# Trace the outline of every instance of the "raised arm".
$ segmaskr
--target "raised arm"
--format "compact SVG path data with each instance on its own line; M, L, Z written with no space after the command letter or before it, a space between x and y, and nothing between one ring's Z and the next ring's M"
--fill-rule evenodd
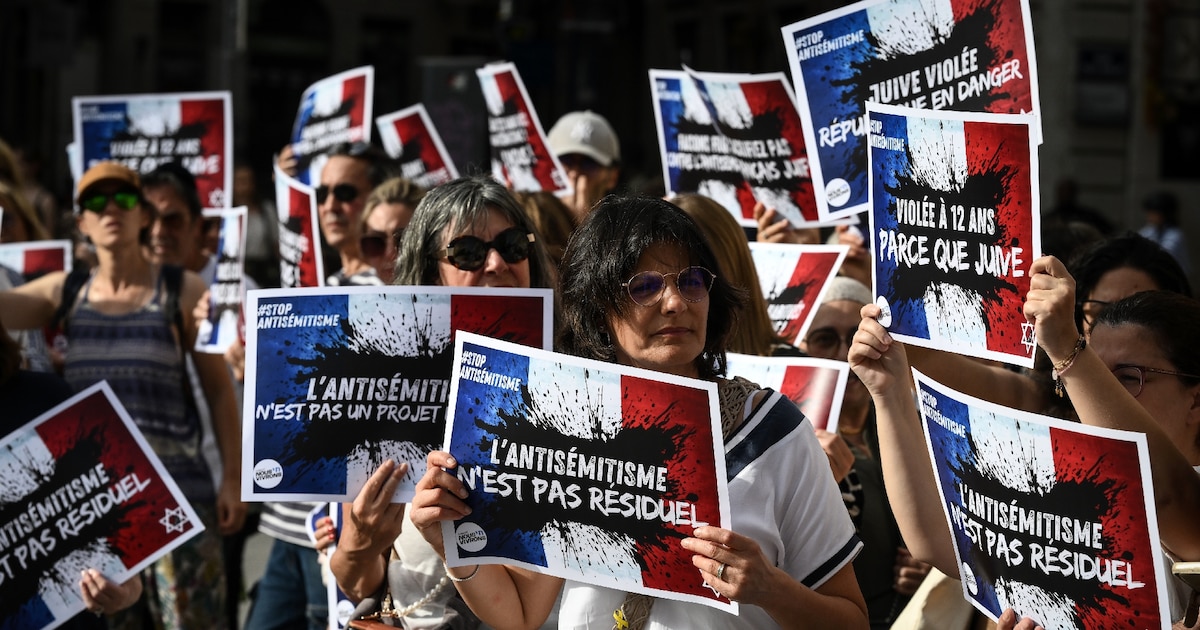
M404 505L390 502L398 485L408 471L407 463L396 464L388 459L372 475L351 504L344 504L343 513L349 516L344 519L340 541L330 559L330 568L338 584L350 599L357 602L379 591L386 577L387 559L390 548L402 529Z
M214 432L222 462L222 479L218 493L218 526L222 534L230 534L240 529L245 519L246 505L240 501L241 431L240 412L238 408L231 378L221 355L197 352L193 351L198 330L198 321L194 315L196 304L207 292L203 280L191 271L185 272L180 302L184 323L185 339L179 340L186 351L190 354L211 412Z
M1200 478L1184 456L1154 419L1120 383L1091 347L1081 350L1060 377L1080 419L1084 424L1143 433L1147 436L1151 473L1157 507L1161 542L1181 560L1200 561ZM1075 283L1063 264L1055 258L1047 256L1036 260L1031 267L1031 288L1024 307L1025 317L1035 325L1038 342L1056 366L1068 360L1079 338L1074 323Z
M0 291L0 316L3 320L5 328L11 331L37 328L49 323L61 301L61 295L66 272L52 272L22 286L6 291Z
M466 603L484 623L498 630L522 630L536 628L545 622L563 586L563 579L502 565L479 565L475 567L458 567L447 570ZM415 497L410 507L410 519L444 561L445 553L440 522L462 518L471 512L464 500L468 491L456 476L445 470L457 467L457 462L446 452L432 451L427 458L427 472L417 484Z
M907 348L907 354L911 365L932 379L953 389L1002 406L1034 413L1042 413L1046 408L1047 391L1032 378L999 365L987 364L966 356L950 352L913 346Z
M938 568L951 577L958 577L958 569L951 536L942 507L932 464L930 460L911 384L911 374L904 346L894 340L876 320L880 313L879 306L868 304L861 309L861 321L848 355L851 368L871 393L875 405L881 464L888 498L903 538L913 556Z

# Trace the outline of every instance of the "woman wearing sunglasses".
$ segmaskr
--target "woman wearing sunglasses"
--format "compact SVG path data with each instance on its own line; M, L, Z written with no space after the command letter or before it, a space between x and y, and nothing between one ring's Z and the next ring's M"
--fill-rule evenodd
M1200 317L1200 303L1179 294L1161 291L1140 292L1116 302L1098 313L1085 344L1076 326L1075 281L1057 258L1043 257L1031 266L1031 286L1024 308L1025 317L1035 325L1037 340L1052 362L1081 422L1091 425L1143 432L1147 434L1161 543L1177 559L1200 562L1200 479L1193 467L1200 465L1200 337L1194 324ZM909 381L906 348L892 339L877 321L879 307L867 304L849 356L852 368L869 388L876 406L888 493L903 533L914 553L950 575L957 576L957 564L933 476ZM1172 615L1182 617L1182 602L1172 601Z
M487 177L467 177L443 184L430 191L418 206L401 241L401 250L396 266L395 283L406 285L481 286L530 288L554 286L554 270L532 223L509 190Z
M426 193L425 189L406 178L396 177L385 181L371 191L366 201L361 220L360 249L365 260L374 268L377 275L386 285L392 283L402 237L419 203Z
M394 284L536 288L553 288L553 268L531 222L509 190L487 177L460 178L433 188L420 200L404 233L395 272ZM479 624L446 579L440 558L414 527L402 528L406 506L389 502L399 481L407 474L407 465L396 466L389 460L374 473L352 504L344 507L347 516L338 545L329 565L344 593L361 603L354 616L378 612L386 581L389 596L409 627L436 628L472 628Z
M169 315L167 270L147 260L142 251L154 213L141 196L139 175L116 162L100 162L80 178L77 201L81 211L77 218L79 230L95 247L98 263L75 296L67 296L73 306L62 321L69 342L63 376L76 391L106 379L172 477L201 517L207 529L147 569L146 595L135 609L127 612L124 624L144 615L173 620L187 627L224 627L225 587L220 535L240 530L246 507L240 500L240 428L232 383L221 355L192 352L198 325L192 311L207 289L197 274L183 270L178 293L177 319ZM54 272L10 292L0 292L0 308L8 327L35 328L51 322L64 298L65 272ZM193 362L212 414L215 436L224 462L219 488L214 491L213 480L200 448L202 430L185 369L185 357Z
M498 629L535 627L542 623L561 592L560 628L625 628L866 628L866 613L850 562L860 548L810 424L787 399L745 381L723 379L726 345L745 296L722 278L713 254L696 224L678 208L660 199L608 197L599 202L575 233L564 256L562 271L564 328L559 337L559 349L575 355L717 382L721 408L721 421L731 463L729 486L733 530L702 526L676 548L696 566L695 577L741 605L738 616L697 604L631 594L498 565L446 569L455 586L485 623ZM429 470L419 483L411 510L412 521L435 549L444 556L440 521L464 516L466 489L448 469L456 465L449 453L434 451L428 458Z

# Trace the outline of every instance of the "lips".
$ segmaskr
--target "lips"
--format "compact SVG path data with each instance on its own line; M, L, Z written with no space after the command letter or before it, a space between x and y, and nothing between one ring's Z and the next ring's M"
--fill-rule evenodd
M691 333L691 329L683 327L668 327L659 330L654 334L658 336L679 336Z

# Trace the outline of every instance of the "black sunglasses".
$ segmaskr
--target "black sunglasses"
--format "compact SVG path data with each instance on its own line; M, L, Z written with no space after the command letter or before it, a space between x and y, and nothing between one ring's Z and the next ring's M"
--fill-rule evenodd
M469 235L460 236L450 241L445 252L445 258L458 269L465 271L475 271L482 268L491 249L495 249L506 263L513 264L527 259L530 255L532 244L535 240L535 235L516 226L500 232L492 241L484 241L477 237Z
M359 196L359 190L352 184L343 183L332 186L332 191L334 198L338 201L346 203L353 201ZM323 205L331 190L329 186L325 185L319 185L314 190L318 205Z
M386 253L388 236L381 232L371 232L362 235L360 238L360 245L361 251L364 257L371 258L382 257ZM401 242L404 232L404 228L400 228L391 235L391 241L396 251L399 251Z
M82 209L98 213L104 212L110 199L121 210L131 210L140 202L140 196L138 192L131 190L124 190L110 194L96 193L92 194L80 199L79 205Z

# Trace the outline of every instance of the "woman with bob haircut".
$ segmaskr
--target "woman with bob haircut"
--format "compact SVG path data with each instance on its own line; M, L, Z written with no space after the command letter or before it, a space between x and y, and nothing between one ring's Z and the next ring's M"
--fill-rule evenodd
M564 256L562 271L563 330L558 339L561 352L717 383L722 429L725 438L733 530L701 525L680 542L679 553L690 559L699 580L740 605L737 615L698 604L632 594L501 565L445 569L464 598L485 623L499 630L540 626L561 592L559 628L657 628L867 628L865 608L850 562L861 548L808 420L785 398L742 379L724 380L726 346L745 294L725 281L713 253L696 223L677 207L661 199L608 196L600 201L577 229ZM444 558L441 522L465 516L467 490L451 471L457 463L449 453L435 451L428 456L428 471L418 484L410 512L412 522Z

